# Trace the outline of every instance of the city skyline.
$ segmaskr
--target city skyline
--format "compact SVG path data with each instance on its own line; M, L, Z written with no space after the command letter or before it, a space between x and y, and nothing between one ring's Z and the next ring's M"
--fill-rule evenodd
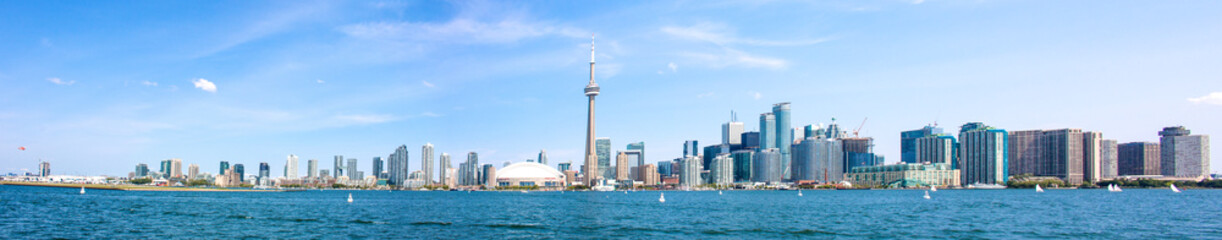
M724 113L732 111L748 115L771 112L773 103L792 102L790 128L828 122L835 116L846 129L869 117L861 136L875 138L875 151L894 163L900 161L900 133L936 122L954 137L960 124L978 122L1009 130L1081 128L1103 133L1102 138L1128 142L1158 142L1162 127L1184 126L1200 134L1215 134L1222 128L1209 120L1222 118L1222 81L1217 81L1219 22L1208 2L1171 6L1135 3L1117 4L1150 12L1139 14L1082 3L1059 3L1067 12L1048 10L1034 3L946 3L933 1L918 4L897 2L835 3L732 3L701 5L658 3L592 3L613 11L504 3L412 4L301 3L284 6L273 3L221 3L201 9L223 19L155 14L137 17L109 17L114 11L140 13L178 8L175 4L137 6L103 2L61 7L48 3L5 3L0 13L30 25L0 24L0 33L14 38L0 52L12 57L0 62L0 143L11 150L0 151L2 173L37 168L40 161L51 162L55 173L124 175L135 166L174 158L212 170L217 163L282 166L288 154L324 161L337 154L366 163L392 153L396 146L435 143L437 154L477 152L488 162L523 161L548 148L550 163L583 162L581 113L575 90L585 82L584 52L591 33L599 37L598 83L613 94L600 97L597 138L613 138L613 152L639 141L650 145L646 164L680 158L685 139L714 144L722 141L720 126L730 120ZM673 16L654 20L622 20L624 8L635 14ZM60 18L59 10L101 9ZM795 20L800 27L759 29L754 26L790 24ZM758 122L747 116L744 131L758 131ZM910 29L873 26L862 21L897 24ZM415 171L422 166L417 154L406 166ZM78 22L84 19L109 27L99 30ZM795 10L823 13L793 19ZM1098 11L1089 17L1071 15L1072 10ZM777 17L750 17L777 10ZM1030 22L1032 12L1048 19ZM1218 172L1222 165L1214 162L1208 172ZM1008 27L1007 32L988 32L994 27ZM166 30L184 24L191 30ZM64 32L39 30L47 25Z

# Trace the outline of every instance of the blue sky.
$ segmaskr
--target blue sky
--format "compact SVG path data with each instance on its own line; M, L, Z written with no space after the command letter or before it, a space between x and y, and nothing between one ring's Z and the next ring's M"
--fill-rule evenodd
M51 162L55 174L127 175L138 162L153 165L165 158L180 158L215 174L219 160L255 166L268 161L278 177L288 154L300 155L303 175L306 159L319 159L327 169L334 154L357 159L365 170L374 156L388 156L399 144L409 146L412 170L419 170L419 149L427 142L452 155L456 166L470 150L480 153L482 163L522 162L546 148L551 162L581 162L584 141L585 99L581 91L587 81L590 35L597 35L597 79L603 90L597 101L598 137L611 137L614 149L622 150L628 142L645 141L649 163L679 157L684 139L716 143L732 109L750 130L758 129L758 116L776 102L792 102L794 126L838 121L850 130L868 116L861 135L876 138L876 151L892 162L899 161L899 132L936 122L953 134L964 122L977 121L1008 130L1082 128L1122 142L1157 141L1160 128L1182 124L1198 134L1222 134L1222 1L927 1L622 1L436 2L432 1L326 2L289 1L145 2L74 1L0 2L0 129L0 173L36 169L39 159ZM1213 172L1222 167L1214 153Z

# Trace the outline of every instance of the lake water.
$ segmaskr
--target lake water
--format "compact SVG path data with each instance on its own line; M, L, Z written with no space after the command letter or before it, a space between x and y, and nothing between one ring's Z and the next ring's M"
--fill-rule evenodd
M932 199L923 199L924 190L803 191L803 198L794 191L739 191L665 192L666 203L658 202L659 192L458 192L316 191L273 193L211 192L140 192L92 190L81 196L78 189L16 186L0 186L0 239L97 238L145 239L186 238L313 238L317 239L488 238L598 238L699 239L722 238L1027 238L1055 239L1074 238L1115 239L1222 238L1222 190L1186 190L1178 195L1164 189L1127 189L1119 194L1100 190L1049 190L1041 194L1030 190L943 190L931 193ZM354 203L345 202L349 192L354 196Z

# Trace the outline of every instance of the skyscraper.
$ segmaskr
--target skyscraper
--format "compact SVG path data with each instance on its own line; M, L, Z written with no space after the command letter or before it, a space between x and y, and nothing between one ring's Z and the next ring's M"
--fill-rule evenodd
M259 167L258 177L257 180L259 185L269 185L265 183L269 180L270 174L270 167L268 163L266 162L260 162Z
M596 160L598 160L595 155L595 144L594 140L595 132L595 123L594 119L595 113L595 96L599 95L600 91L599 86L595 83L594 72L595 61L593 36L592 35L591 48L590 77L589 84L585 87L584 92L588 99L588 107L587 130L585 156L585 161L584 165L586 176L586 186L596 186L597 179L593 176L600 173Z
M626 148L628 150L637 150L639 155L638 165L644 165L646 160L645 155L645 143L642 141L643 142L629 143Z
M683 149L683 157L694 156L699 156L698 144L698 140L689 140L684 142Z
M482 170L481 179L480 184L482 184L487 188L491 189L497 187L496 178L496 168L491 164L484 164Z
M1161 175L1183 178L1198 178L1209 176L1210 166L1209 135L1190 135L1190 131L1182 126L1164 127L1159 133L1161 148L1160 156L1161 166Z
M852 168L862 166L871 166L880 165L881 163L873 151L873 138L869 137L850 137L838 139L842 142L845 161L844 166L844 172L849 172Z
M1098 132L1082 132L1082 137L1083 141L1082 145L1083 155L1083 182L1099 182L1102 178L1102 168L1101 164L1102 162L1102 133Z
M298 161L298 156L290 154L287 158L284 173L285 179L298 179L298 170L299 166Z
M467 170L466 172L462 173L462 178L464 183L459 185L479 185L480 176L479 172L481 172L478 158L478 154L474 152L469 152L467 157L467 161L463 164L466 164Z
M49 162L44 161L39 163L39 176L42 177L46 177L51 175L50 172L50 166Z
M736 118L732 111L731 121L726 123L722 125L722 143L724 144L735 145L742 144L741 134L744 132L744 123L736 121Z
M763 149L776 148L776 129L775 118L773 113L762 113L760 116L760 122L759 145L759 149Z
M709 179L711 184L724 185L728 185L734 183L734 160L729 153L716 154L718 155L712 161L714 166L710 167Z
M752 180L754 182L779 183L783 175L781 172L781 161L779 151L775 148L767 148L769 149L764 149L754 154L752 166L753 167Z
M538 159L538 163L545 165L548 165L548 161L546 151L546 149L541 149L537 159Z
M943 163L952 164L952 167L956 167L954 161L957 147L956 142L953 136L939 134L937 135L923 137L915 139L916 161L919 163Z
M739 150L731 153L734 163L734 182L750 182L752 178L752 158L754 154L753 150Z
M332 174L334 178L339 178L340 176L344 176L344 167L345 169L344 159L342 155L336 155L334 158L334 164Z
M571 168L571 162L565 162L563 163L558 163L558 169L560 172L564 172L569 170L573 170ZM572 180L571 178L570 180Z
M183 178L182 171L182 160L177 158L173 158L172 160L171 158L171 166L172 172L171 176L173 176L173 178L179 178L179 179Z
M237 180L240 184L245 182L245 176L244 165L242 164L233 164L232 169L233 173L237 175Z
M1105 139L1101 141L1101 174L1103 179L1112 179L1118 176L1118 145L1116 140Z
M702 163L702 159L694 156L688 156L680 160L680 173L679 184L682 186L692 188L704 184L702 177L701 179Z
M199 166L195 164L190 164L188 167L188 172L187 179L189 180L193 180L199 177Z
M318 170L318 161L315 159L309 159L307 162L307 178L313 179L321 177L320 176Z
M373 157L372 162L373 163L372 170L372 174L370 174L376 178L382 178L381 174L384 170L385 163L382 157Z
M618 152L616 157L615 178L613 178L617 181L625 181L629 180L629 168L628 155L623 152Z
M598 167L601 172L600 176L606 179L614 179L614 169L611 168L611 138L602 137L596 139L596 150L598 162Z
M447 178L453 177L448 169L452 168L450 157L449 153L442 153L439 160L440 164L439 173L439 181L442 181L443 184L449 184Z
M422 148L422 160L421 158L424 183L426 185L432 185L434 182L434 160L435 162L434 153L434 146L430 143L426 143Z
M218 175L224 174L226 170L230 170L230 166L229 162L225 161L220 161L219 164L219 168Z
M772 111L775 118L775 133L776 138L774 142L779 150L781 155L783 180L791 179L791 166L792 160L790 148L794 141L791 130L790 119L790 102L781 102L773 105Z
M1010 132L1008 141L1009 147L1010 175L1031 174L1035 176L1047 176L1056 177L1071 185L1078 185L1083 183L1084 150L1083 133L1081 129L1059 129L1057 130L1042 130L1016 131Z
M915 130L901 132L901 161L904 163L918 163L916 149L916 139L924 137L931 136L942 133L942 129L931 125Z
M401 187L405 187L409 176L409 153L406 149L406 145L401 145L390 155L388 165L388 184Z
M1161 175L1160 145L1156 143L1138 142L1118 144L1118 175Z
M751 132L745 132L741 134L742 147L741 148L746 150L750 150L754 151L760 149L760 132L753 131Z
M345 170L349 179L352 180L359 180L360 178L358 175L357 170L357 159L355 158L349 158L347 164L347 169Z
M147 177L149 172L149 170L147 164L141 163L136 165L135 170L135 175L138 177ZM47 167L49 168L49 162Z
M958 147L960 152L959 163L961 184L968 185L979 183L1004 185L1008 176L1008 160L1007 147L1008 133L1003 129L996 129L977 122L965 124L961 127L959 137L960 142Z

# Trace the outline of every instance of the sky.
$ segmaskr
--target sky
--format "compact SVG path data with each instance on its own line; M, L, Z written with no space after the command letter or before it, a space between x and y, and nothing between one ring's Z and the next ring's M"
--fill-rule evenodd
M836 122L876 141L875 151L890 163L899 161L899 133L935 123L953 135L967 121L1010 130L1081 128L1121 142L1157 142L1160 128L1182 124L1195 134L1222 135L1222 4L1217 1L777 1L768 1L192 1L0 1L0 148L0 172L35 171L39 161L51 162L52 173L125 176L142 162L154 169L162 159L177 158L215 174L220 160L243 164L254 170L261 161L271 163L273 176L281 176L287 155L300 156L299 175L305 175L307 159L319 159L321 169L329 169L334 155L355 158L367 175L372 157L389 155L400 145L408 146L411 170L420 170L420 146L432 142L437 154L450 153L454 167L470 152L478 152L481 163L524 162L546 148L551 164L570 161L579 166L584 152L586 99L581 90L588 82L591 36L595 36L596 79L602 90L596 101L597 137L611 137L613 150L622 150L631 142L645 142L647 163L679 158L684 140L698 140L702 146L720 142L720 128L734 110L748 131L758 130L758 116L780 102L791 102L793 127ZM1222 156L1212 152L1211 172L1222 170Z

